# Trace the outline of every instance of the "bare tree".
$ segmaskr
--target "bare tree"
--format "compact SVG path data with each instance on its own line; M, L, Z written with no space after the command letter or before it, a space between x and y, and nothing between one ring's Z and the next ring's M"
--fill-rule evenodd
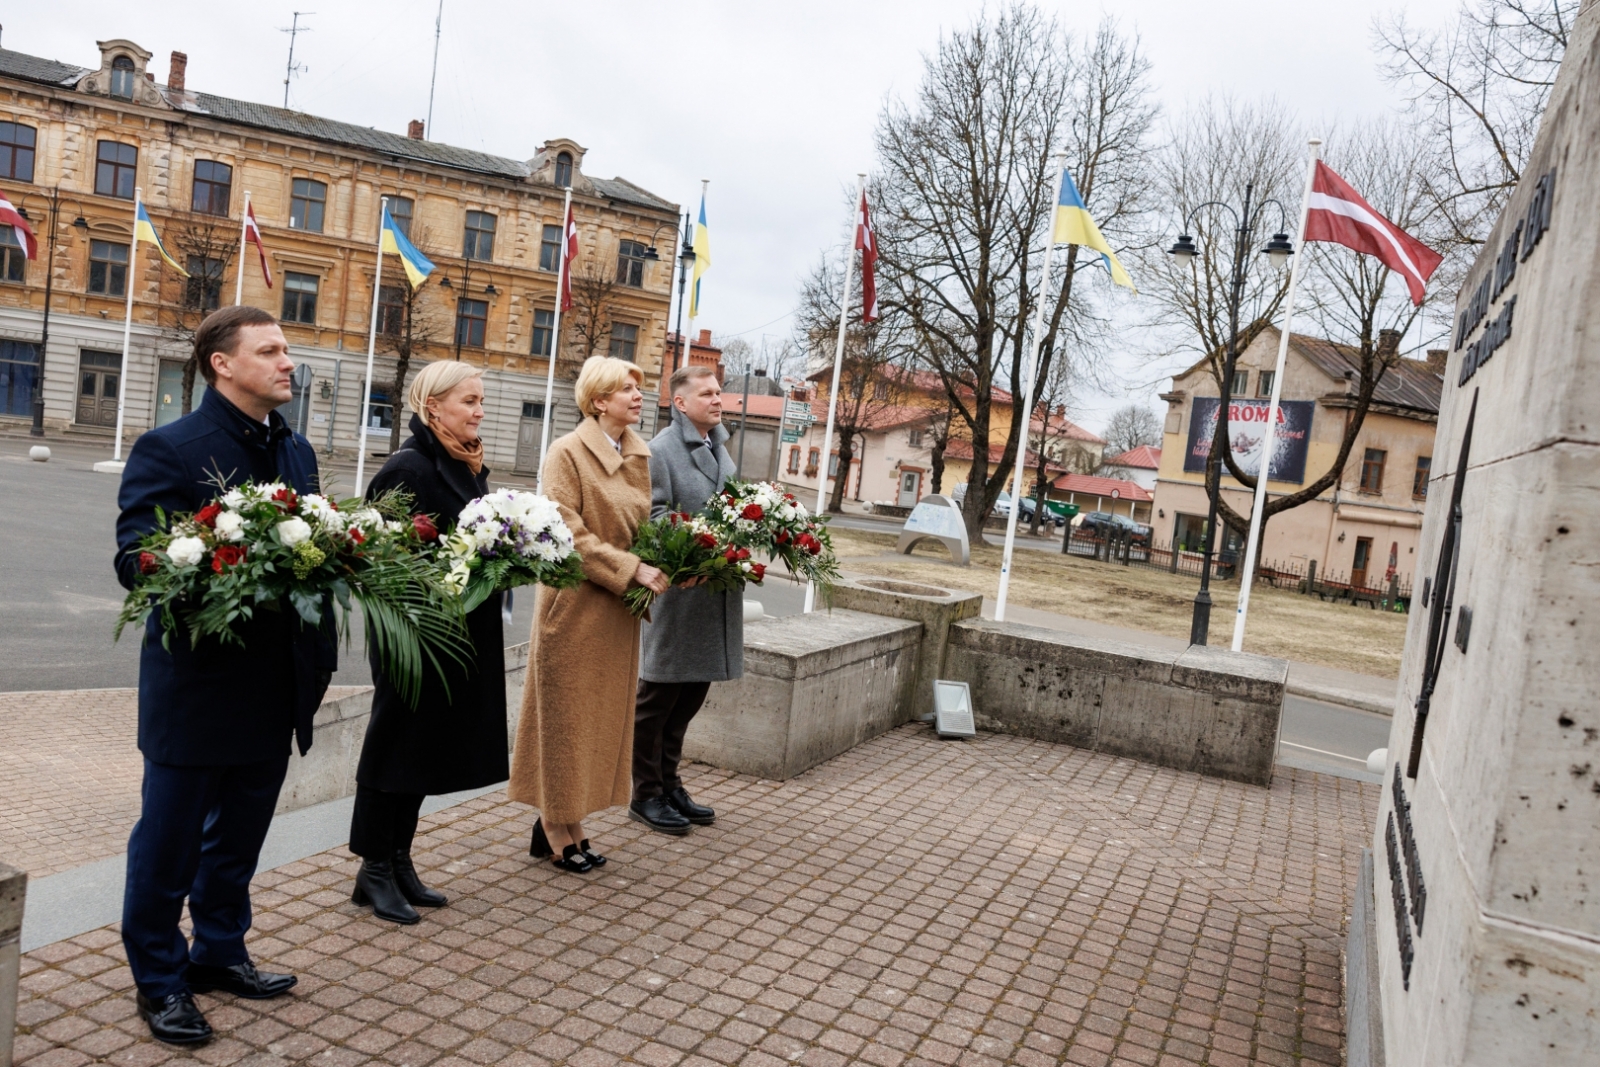
M1120 408L1111 415L1103 435L1106 441L1105 456L1114 457L1142 446L1160 446L1163 439L1162 422L1145 404L1131 403Z
M929 424L930 446L930 493L941 494L945 462L944 456L949 443L955 414L953 408L946 403L938 412Z
M400 447L402 404L413 359L443 339L444 334L440 321L423 298L425 284L417 287L401 284L386 289L390 298L380 308L380 335L395 357L395 375L390 387L393 413L389 449L392 453Z
M576 352L570 359L579 364L588 357L608 350L613 322L611 311L618 285L614 272L594 257L588 257L571 278L572 307L563 320L571 323L572 347ZM559 339L556 339L558 367L561 361L559 353Z
M1030 533L1037 535L1046 511L1044 503L1048 498L1050 466L1063 466L1073 424L1066 418L1067 406L1072 397L1071 364L1064 360L1053 362L1048 376L1040 381L1037 398L1029 429L1028 446L1034 450L1034 509L1030 524Z
M1055 152L1065 150L1081 194L1111 241L1140 209L1145 173L1139 165L1153 115L1147 85L1148 64L1136 46L1108 23L1088 42L1076 42L1034 7L1018 4L941 39L938 49L925 59L922 81L912 103L890 102L879 119L877 142L882 168L872 183L883 277L879 297L886 317L904 320L903 336L917 359L937 373L954 419L975 444L964 518L974 539L1010 473L1027 420L1021 397L1013 395L1011 424L1000 459L991 469L989 453L996 388L1021 381L1035 299L1048 301L1038 378L1043 381L1061 341L1092 328L1091 304L1072 300L1078 266L1100 260L1068 248L1049 292L1040 295L1034 274L1043 255L1055 198Z
M170 276L172 286L167 285L169 275L163 266L161 289L165 296L158 310L158 319L168 337L187 353L183 366L181 387L181 414L191 413L195 378L198 371L198 360L193 351L194 338L200 324L209 313L221 306L225 279L237 253L237 226L224 217L191 212L177 219L167 231L173 250L191 277L186 279L174 272Z

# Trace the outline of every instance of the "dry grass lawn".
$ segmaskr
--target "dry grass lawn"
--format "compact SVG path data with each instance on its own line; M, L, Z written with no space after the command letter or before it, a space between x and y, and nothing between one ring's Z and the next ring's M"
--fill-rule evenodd
M1128 567L1020 547L1015 553L1009 600L1030 608L1178 638L1188 637L1198 578L1135 566ZM1408 616L1344 604L1332 604L1258 583L1254 586L1244 650L1386 678L1397 678ZM988 544L973 546L971 567L955 567L944 548L924 541L908 556L893 556L895 536L835 527L831 532L843 568L851 572L916 581L995 596L1002 549ZM1214 582L1211 632L1215 643L1225 647L1231 636L1238 585L1233 581Z

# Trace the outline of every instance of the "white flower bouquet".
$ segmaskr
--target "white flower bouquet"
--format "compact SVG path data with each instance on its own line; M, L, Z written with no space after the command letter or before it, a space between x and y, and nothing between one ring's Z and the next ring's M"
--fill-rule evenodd
M513 489L501 489L471 501L460 513L455 528L441 539L442 561L448 569L446 582L461 595L464 611L472 611L496 592L537 583L558 589L576 587L584 580L580 555L574 548L573 536L554 502L539 494Z

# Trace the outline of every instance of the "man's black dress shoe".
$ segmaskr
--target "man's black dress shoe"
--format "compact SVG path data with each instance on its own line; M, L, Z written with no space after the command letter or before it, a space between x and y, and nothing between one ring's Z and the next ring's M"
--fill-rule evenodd
M409 852L397 852L392 861L396 883L406 900L415 907L443 907L447 902L447 897L442 893L427 887L421 883Z
M174 1045L198 1045L209 1041L213 1036L213 1031L196 1004L190 992L172 994L160 999L147 998L142 992L135 996L139 1015L148 1025L153 1036L159 1041Z
M420 923L420 916L407 900L396 881L392 862L385 860L377 861L364 859L356 878L352 902L359 906L372 906L376 917L404 925Z
M284 994L299 981L295 975L259 972L252 962L248 962L228 967L219 967L190 962L184 978L194 993L206 993L219 990L247 999L268 999Z
M665 794L665 798L674 809L691 823L697 825L713 825L715 818L715 811L710 807L694 802L683 787L679 786Z
M675 836L683 836L689 832L690 822L666 801L665 797L653 797L642 801L635 801L629 804L629 817L660 832Z

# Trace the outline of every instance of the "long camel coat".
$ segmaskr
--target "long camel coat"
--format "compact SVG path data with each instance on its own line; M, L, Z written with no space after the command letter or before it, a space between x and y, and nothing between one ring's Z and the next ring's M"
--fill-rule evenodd
M508 797L537 807L550 823L572 823L597 810L627 804L630 798L635 696L639 669L640 622L630 615L620 597L632 584L640 560L628 550L651 508L650 447L630 429L624 432L620 455L593 418L585 418L578 429L553 443L545 463L543 492L557 503L574 536L586 580L574 590L539 588L522 706L511 766Z

